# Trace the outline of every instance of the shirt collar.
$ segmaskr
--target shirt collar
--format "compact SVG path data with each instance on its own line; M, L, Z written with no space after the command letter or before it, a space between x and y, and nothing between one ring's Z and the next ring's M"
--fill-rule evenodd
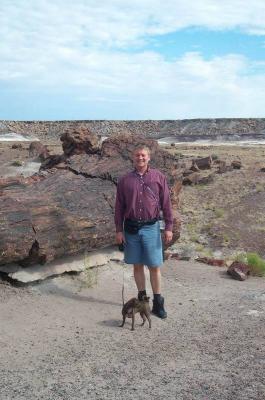
M135 167L133 171L136 175L141 176L145 176L150 170L150 168L148 164L147 169L144 173L144 174L141 175L136 169Z

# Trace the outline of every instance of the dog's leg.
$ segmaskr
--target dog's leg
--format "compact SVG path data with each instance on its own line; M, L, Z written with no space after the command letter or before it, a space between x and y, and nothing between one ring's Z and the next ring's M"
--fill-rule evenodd
M123 327L125 323L126 316L124 314L123 316L123 320L121 325L119 325L119 327Z
M144 312L140 312L141 318L142 316L143 321L141 325L142 327L145 323L146 319L145 313Z
M149 329L151 329L151 319L149 314L145 314L148 320L149 324Z
M133 331L134 329L135 315L135 311L133 307L132 312L132 326L131 330Z

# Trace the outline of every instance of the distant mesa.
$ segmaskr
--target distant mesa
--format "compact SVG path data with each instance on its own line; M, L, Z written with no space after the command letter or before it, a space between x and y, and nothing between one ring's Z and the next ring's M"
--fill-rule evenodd
M265 140L265 118L221 118L219 119L196 119L174 120L128 120L124 121L104 120L88 120L66 121L0 121L0 133L8 134L15 133L27 138L29 136L37 138L41 140L59 140L62 133L68 130L79 129L81 126L102 137L108 137L114 134L131 134L143 136L147 138L158 139L166 138L169 141L188 141L207 140L226 141L249 140Z

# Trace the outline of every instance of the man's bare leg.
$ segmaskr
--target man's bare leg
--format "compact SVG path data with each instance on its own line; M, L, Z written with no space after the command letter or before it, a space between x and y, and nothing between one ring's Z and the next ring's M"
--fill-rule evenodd
M150 281L153 292L153 294L160 294L161 292L161 275L160 268L158 267L149 267L150 277Z
M139 292L142 291L144 291L146 287L144 286L146 285L145 280L144 265L142 264L134 264L134 277L137 288Z

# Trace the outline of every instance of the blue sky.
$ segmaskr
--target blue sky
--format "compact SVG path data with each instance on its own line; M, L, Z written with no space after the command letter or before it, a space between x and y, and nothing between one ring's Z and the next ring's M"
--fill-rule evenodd
M89 119L169 119L198 118L265 117L265 0L253 0L249 2L241 0L199 0L195 1L181 0L116 0L110 1L80 0L0 0L0 119L34 120Z

